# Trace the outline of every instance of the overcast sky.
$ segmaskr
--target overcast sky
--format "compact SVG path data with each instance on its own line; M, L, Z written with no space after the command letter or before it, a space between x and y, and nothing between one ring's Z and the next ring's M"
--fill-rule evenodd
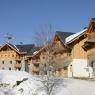
M84 28L84 27L88 26L90 18L94 18L95 16L95 0L0 0L0 44L4 42L5 40L4 35L7 33L9 33L13 35L14 37L14 43L19 44L17 43L22 42L26 44L31 43L33 43L33 36L35 31L39 31L40 33L40 27L44 27L42 26L51 24L55 31L57 30L61 31L72 32L77 32Z

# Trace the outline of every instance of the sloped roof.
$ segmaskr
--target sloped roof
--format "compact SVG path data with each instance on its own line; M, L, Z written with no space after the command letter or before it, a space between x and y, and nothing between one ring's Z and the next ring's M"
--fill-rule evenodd
M56 32L55 36L56 34L59 38L60 36L60 38L64 43L65 41L65 39L69 36L75 33L69 32L56 31Z
M9 46L17 52L19 53L19 52L18 48L14 45L10 43L7 42L1 46L0 47L1 50L5 45L8 45Z
M70 43L76 39L76 38L81 36L86 32L87 28L85 29L83 29L83 30L79 32L69 36L65 39L65 43L68 44L66 43Z
M24 44L22 45L16 45L16 46L19 50L20 52L24 52L28 55L34 54L32 53L39 49L39 47L37 47L33 44Z
M10 43L5 43L9 45L15 49L19 51L18 48L14 45Z
M95 21L95 18L91 18L92 21Z
M27 55L31 55L32 54L40 48L38 47L33 44L26 44L20 45L16 45L9 43L8 44L7 42L3 44L0 48L1 49L6 45L8 45L9 46L17 52L20 53L25 53Z

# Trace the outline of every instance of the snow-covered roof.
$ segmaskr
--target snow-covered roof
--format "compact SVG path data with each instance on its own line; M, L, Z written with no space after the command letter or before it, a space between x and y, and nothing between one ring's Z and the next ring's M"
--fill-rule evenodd
M39 51L36 51L32 54L36 55L38 52Z
M65 43L67 44L70 43L75 40L75 39L83 34L84 34L84 32L88 29L85 29L81 31L72 35L71 35L65 39Z

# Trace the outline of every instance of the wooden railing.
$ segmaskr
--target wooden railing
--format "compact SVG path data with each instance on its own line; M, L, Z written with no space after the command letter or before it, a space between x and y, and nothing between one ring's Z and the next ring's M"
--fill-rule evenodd
M36 72L39 71L39 67L35 67L34 65L33 70L34 71Z
M40 63L40 60L35 59L37 60L32 60L32 62L33 64Z
M19 63L17 63L13 66L16 68L21 68L21 64Z
M22 60L22 58L20 57L16 57L15 60Z

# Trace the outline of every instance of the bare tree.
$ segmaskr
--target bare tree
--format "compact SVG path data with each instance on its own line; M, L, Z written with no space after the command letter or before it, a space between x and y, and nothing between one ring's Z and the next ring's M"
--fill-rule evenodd
M52 41L52 37L53 38L55 33L54 29L53 29L51 24L49 25L45 25L42 27L40 27L40 29L35 31L33 37L36 45L40 46L44 46L48 43Z
M43 55L45 59L44 58L45 62L41 62L40 66L39 64L40 68L40 74L45 74L46 75L52 73L50 72L54 72L54 68L55 64L53 53L52 42L55 34L54 30L51 25L50 25L43 27L39 30L41 31L35 32L35 33L34 37L35 41L38 46L42 46L42 55Z
M53 77L40 77L40 79L35 79L38 81L42 82L43 86L39 87L38 88L36 91L36 92L39 91L44 91L45 90L46 91L46 95L55 95L58 91L59 93L59 89L60 91L62 87L67 85L64 84L64 79L61 77L57 77L51 76Z
M57 67L56 65L54 53L56 52L57 49L58 51L58 46L57 48L53 42L53 40L55 33L51 26L51 24L48 29L49 30L45 30L48 28L41 29L41 30L40 32L36 32L35 37L37 43L35 44L42 46L42 51L40 55L41 56L45 57L44 58L44 61L39 64L40 72L40 73L42 80L40 80L43 84L45 88L48 95L54 95L53 92L54 94L54 90L55 92L58 86L59 88L59 85L63 83L63 81L62 83L63 79L58 77L53 76L55 75L56 67Z

